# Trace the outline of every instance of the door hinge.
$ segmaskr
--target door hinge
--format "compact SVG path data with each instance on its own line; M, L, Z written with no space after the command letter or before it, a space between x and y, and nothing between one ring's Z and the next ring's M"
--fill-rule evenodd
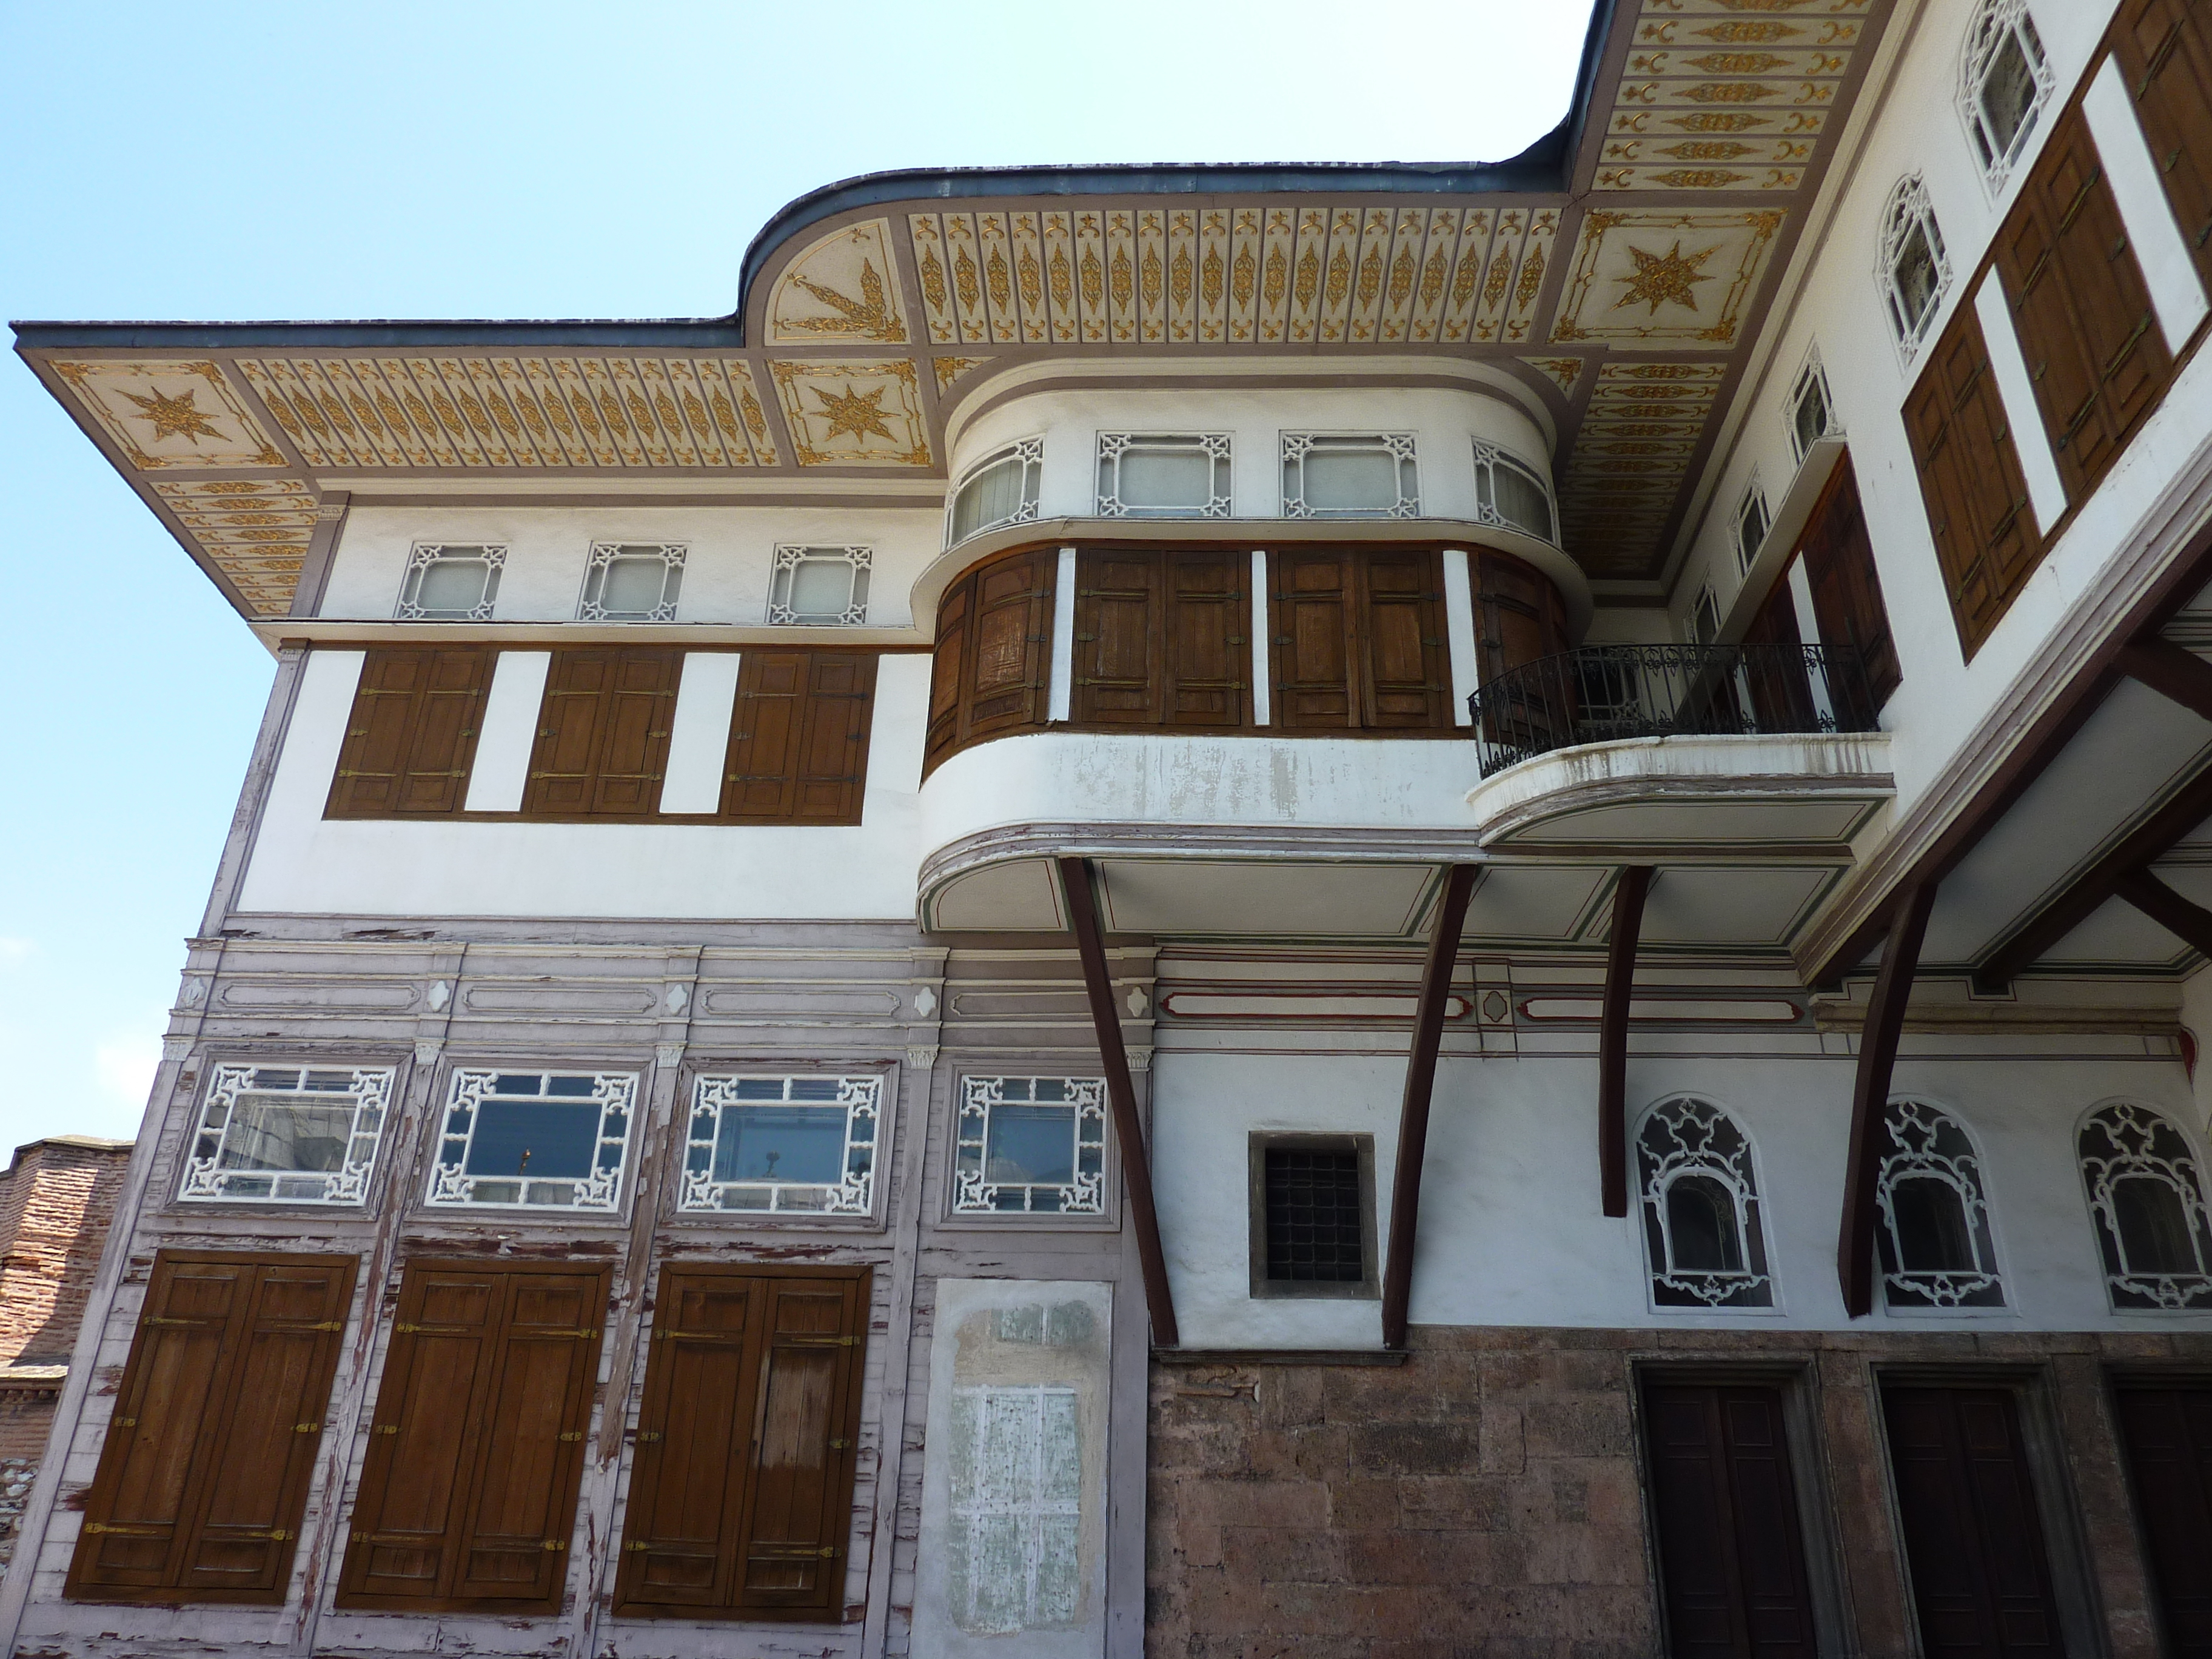
M342 1320L330 1320L319 1322L307 1328L318 1332L343 1332L345 1328L345 1322Z
M140 1420L137 1417L118 1417L111 1419L111 1427L120 1427L126 1428L137 1426Z
M596 1340L601 1335L599 1328L582 1328L530 1331L525 1328L520 1334L554 1338L565 1338L581 1340Z
M640 1541L629 1541L623 1546L623 1552L627 1553L639 1553L649 1552L653 1546L647 1542Z
M168 1528L109 1524L96 1522L86 1523L82 1529L87 1534L133 1537L163 1538L171 1535Z
M561 1443L579 1443L584 1440L586 1437L584 1431L561 1431L556 1437L556 1440Z
M641 1431L634 1437L637 1443L659 1443L664 1438L662 1431Z
M848 1439L830 1439L827 1443L830 1449L833 1450L843 1450L850 1448L853 1443Z
M565 1553L568 1547L567 1540L557 1539L547 1539L543 1541L541 1547L545 1553Z
M149 1316L141 1322L147 1326L185 1328L204 1328L207 1322L185 1318Z
M857 1346L862 1339L856 1334L838 1335L799 1335L784 1336L779 1340L778 1345L787 1346Z
M399 1431L399 1425L377 1425L373 1426L371 1432L379 1435L397 1435Z
M319 1422L302 1422L295 1425L292 1431L295 1433L307 1434L318 1434L322 1431L324 1425Z

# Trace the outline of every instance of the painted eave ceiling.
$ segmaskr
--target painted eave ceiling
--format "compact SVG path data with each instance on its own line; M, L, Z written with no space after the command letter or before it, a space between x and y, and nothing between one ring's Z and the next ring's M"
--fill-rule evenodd
M869 174L801 198L770 221L745 256L738 307L729 318L628 322L17 323L17 351L247 617L286 615L326 491L401 493L416 479L471 477L509 497L528 479L594 478L618 496L625 480L790 479L835 500L838 479L915 479L920 497L942 493L949 428L1008 371L1064 362L1077 374L1141 374L1145 361L1176 360L1178 385L1267 373L1380 383L1417 378L1421 359L1493 363L1530 386L1557 423L1563 539L1602 592L1653 595L1677 547L1698 476L1846 124L1894 0L1602 0L1593 17L1571 112L1558 130L1514 160L1497 164L1006 169Z

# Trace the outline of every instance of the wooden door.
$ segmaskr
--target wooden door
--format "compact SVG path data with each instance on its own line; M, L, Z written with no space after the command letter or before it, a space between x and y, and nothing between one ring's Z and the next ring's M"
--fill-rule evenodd
M1652 1382L1644 1390L1654 1517L1669 1652L1675 1656L1730 1656L1732 1659L1812 1659L1816 1651L1808 1583L1779 1391L1774 1388Z
M1350 557L1340 550L1288 550L1269 553L1273 723L1287 732L1347 730L1358 727L1360 710L1353 629L1357 598Z
M2212 1385L2199 1382L2170 1387L2124 1385L2116 1391L2116 1404L2167 1654L2177 1659L2206 1659L2212 1655Z
M974 592L973 575L955 582L941 597L938 611L925 743L924 769L925 775L958 747L963 682L970 639Z
M2063 1649L2052 1581L2014 1398L2001 1389L1890 1387L1882 1395L1891 1462L1923 1650L1931 1659L2059 1655Z
M607 648L554 651L544 695L523 805L526 816L574 817L585 814L592 799L594 768L616 672L617 653Z
M377 648L367 652L325 814L330 817L416 817L453 813L460 811L480 722L482 702L496 653L487 647Z
M1441 554L1431 550L1368 550L1352 562L1358 579L1361 686L1360 725L1370 730L1428 730L1451 727L1450 687L1442 591Z
M1814 730L1818 714L1812 698L1810 679L1803 662L1802 637L1793 594L1785 567L1745 631L1742 644L1755 648L1747 653L1743 673L1753 708L1763 730L1779 732Z
M1901 683L1901 672L1852 467L1847 457L1826 487L1801 537L1796 553L1804 561L1815 618L1826 645L1854 647L1860 655L1871 708L1856 713L1867 725Z
M2111 32L2118 59L2174 215L2203 278L2212 285L2212 21L2198 0L2124 0Z
M121 1382L64 1591L73 1599L282 1603L339 1351L356 1264L352 1256L160 1253Z
M1475 556L1474 565L1482 737L1510 749L1535 752L1571 741L1579 702L1571 665L1558 659L1567 650L1564 612L1555 587L1519 560L1486 552Z

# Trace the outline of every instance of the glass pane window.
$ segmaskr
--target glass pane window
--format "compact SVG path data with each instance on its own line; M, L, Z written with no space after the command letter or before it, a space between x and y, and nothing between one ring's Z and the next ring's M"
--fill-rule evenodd
M399 620L489 620L492 617L507 550L503 545L416 544L410 553L395 616Z
M1413 434L1285 434L1282 438L1283 513L1290 518L1411 518L1420 514Z
M2120 1311L2212 1310L2212 1214L2208 1212L2200 1165L2184 1134L2164 1116L2131 1103L2100 1108L2085 1121L2076 1139L2080 1165L2101 1253L2112 1306Z
M555 1207L612 1212L617 1207L637 1079L632 1073L546 1073L458 1069L452 1075L444 1122L427 1201L433 1206Z
M779 545L775 549L767 620L772 625L855 626L866 623L872 555L870 547Z
M958 1213L1029 1212L1103 1214L1105 1209L1103 1163L1105 1110L1103 1079L1042 1078L969 1078L963 1079L957 1139L953 1210Z
M1961 1125L1929 1103L1903 1098L1888 1103L1877 1186L1877 1249L1887 1303L1892 1309L1950 1309L2005 1306L1978 1157Z
M1160 435L1101 433L1098 436L1097 514L1103 517L1226 517L1230 515L1231 441L1228 434Z
M1967 30L1961 60L1959 103L1986 182L1995 191L2021 155L2056 82L2024 0L1982 0Z
M1028 438L989 457L969 471L953 492L948 519L948 547L984 531L1007 524L1033 520L1037 517L1042 466L1042 437Z
M1645 1115L1637 1134L1640 1206L1644 1219L1652 1303L1657 1308L1748 1309L1772 1307L1774 1285L1764 1248L1762 1212L1749 1139L1735 1120L1716 1105L1691 1096L1659 1102Z
M1479 521L1517 530L1550 542L1558 540L1550 490L1536 471L1492 445L1477 442L1474 446Z
M1821 365L1816 359L1807 363L1791 392L1791 435L1795 459L1802 461L1815 442L1837 430L1831 398Z
M883 1079L879 1077L744 1077L722 1076L696 1079L680 1208L687 1212L738 1211L753 1212L864 1215L872 1214L875 1167Z
M364 1203L389 1105L393 1074L390 1068L269 1066L223 1063L214 1067L178 1195L181 1200L360 1205Z
M578 615L580 620L662 622L675 620L687 549L677 544L594 544L591 549Z
M1770 527L1771 520L1765 495L1755 480L1747 487L1736 513L1735 536L1740 568L1747 573Z
M1882 242L1878 268L1893 332L1899 346L1908 357L1927 334L1952 275L1923 180L1917 174L1904 179L1894 187L1885 211Z

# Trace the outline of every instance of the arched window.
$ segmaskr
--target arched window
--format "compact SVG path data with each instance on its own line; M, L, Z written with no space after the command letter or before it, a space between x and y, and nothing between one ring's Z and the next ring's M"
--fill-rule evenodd
M1985 181L1993 192L2000 187L2022 151L2056 83L2024 0L1982 0L1966 31L1960 66L1958 102Z
M1653 1303L1656 1307L1766 1308L1773 1304L1773 1284L1767 1266L1750 1142L1734 1120L1715 1105L1692 1097L1676 1097L1655 1104L1645 1115L1636 1139Z
M2103 1257L2111 1302L2116 1310L2212 1309L2212 1228L2198 1164L2181 1132L2160 1115L2124 1102L2099 1109L2084 1121L2076 1141L2080 1164Z
M1908 360L1927 335L1952 276L1948 258L1924 183L1917 173L1899 181L1884 210L1877 273L1893 337Z
M1926 1102L1902 1098L1887 1105L1877 1194L1881 1224L1876 1233L1887 1304L1893 1308L1980 1308L2005 1306L1978 1156L1961 1125Z

